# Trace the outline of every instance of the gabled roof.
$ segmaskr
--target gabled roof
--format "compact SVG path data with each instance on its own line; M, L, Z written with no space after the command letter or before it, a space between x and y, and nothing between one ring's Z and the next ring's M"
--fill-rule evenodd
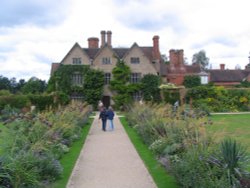
M66 59L75 48L79 48L82 49L80 45L76 42L70 50L62 60L61 63ZM88 55L87 56L89 55L85 53L87 52L83 51L82 51L84 55Z
M122 59L124 56L129 50L129 48L113 48L113 49L116 53L119 58Z
M106 44L101 48L99 48L99 49L96 53L93 59L94 59L106 48L111 49L109 50L113 51L115 56L118 56L111 46L109 46Z
M95 49L87 48L83 48L83 52L84 50L85 52L89 57L90 59L94 59L96 55L100 49L100 48Z
M148 56L148 58L152 63L153 59L153 47L140 47L145 55L147 58Z
M250 70L208 70L208 71L210 74L210 81L213 82L240 82L244 80L250 74Z

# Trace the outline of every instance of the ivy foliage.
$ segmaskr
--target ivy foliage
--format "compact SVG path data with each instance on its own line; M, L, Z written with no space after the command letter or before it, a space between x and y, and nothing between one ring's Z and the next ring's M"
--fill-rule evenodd
M144 76L141 81L142 82L142 86L143 98L145 101L150 101L159 102L161 100L160 95L160 91L159 87L161 83L161 80L159 76L151 74L148 74Z
M104 74L102 71L90 69L84 76L84 86L83 84L85 99L89 104L94 104L92 105L97 106L98 101L101 99L103 93L104 81Z
M102 71L91 69L89 66L85 65L61 65L55 73L53 74L48 83L48 92L60 91L63 92L68 95L76 94L77 95L82 95L89 104L96 105L98 100L100 100L102 96L104 84L104 74ZM76 85L72 84L72 75L75 73L82 75L83 81L82 85Z
M132 84L129 82L130 80L131 71L129 66L127 66L123 60L119 59L117 59L117 63L115 68L112 71L113 78L112 79L110 83L110 88L115 92L115 96L114 94L113 99L117 108L123 108L132 102L132 94L135 92L140 90L141 88L141 84L137 83L138 84Z
M187 88L192 88L198 86L202 85L201 84L201 80L199 76L195 75L187 75L189 76L185 76L184 79L183 85Z

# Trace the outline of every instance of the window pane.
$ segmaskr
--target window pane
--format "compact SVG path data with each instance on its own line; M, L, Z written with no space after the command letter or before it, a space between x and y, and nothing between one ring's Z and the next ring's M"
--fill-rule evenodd
M74 65L78 65L83 64L81 62L81 58L73 58L73 63Z
M105 73L104 77L105 75L105 83L106 85L110 84L111 77L111 73Z
M102 64L111 64L111 60L110 57L103 57L102 60Z
M131 75L130 82L132 83L136 83L140 82L141 78L141 73L132 73Z
M73 74L72 77L72 84L75 85L82 85L83 83L83 78L81 74Z
M139 57L131 57L130 61L132 65L133 64L139 64L140 62L140 61Z

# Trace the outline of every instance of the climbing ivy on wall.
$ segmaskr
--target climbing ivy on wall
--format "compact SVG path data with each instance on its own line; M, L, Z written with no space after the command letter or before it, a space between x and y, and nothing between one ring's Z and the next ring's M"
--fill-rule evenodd
M59 91L63 92L68 95L76 94L81 95L83 95L85 100L86 101L90 104L96 105L97 101L101 99L103 91L104 81L104 74L102 71L91 69L89 66L85 65L61 65L58 69L51 77L48 83L48 92ZM73 85L72 82L72 75L75 73L82 75L83 79L83 81L82 85Z
M144 76L141 81L142 83L143 100L148 101L150 101L159 102L161 99L160 95L160 91L159 87L161 83L161 78L159 76L151 74L148 74Z

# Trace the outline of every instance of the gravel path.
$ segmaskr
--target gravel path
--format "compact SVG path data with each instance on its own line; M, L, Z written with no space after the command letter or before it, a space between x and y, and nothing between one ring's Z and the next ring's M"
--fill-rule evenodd
M117 116L115 116L114 121L115 130L103 132L101 129L101 120L99 123L97 115L95 117L88 136L69 180L67 188L155 188L156 186L146 168L128 137Z

